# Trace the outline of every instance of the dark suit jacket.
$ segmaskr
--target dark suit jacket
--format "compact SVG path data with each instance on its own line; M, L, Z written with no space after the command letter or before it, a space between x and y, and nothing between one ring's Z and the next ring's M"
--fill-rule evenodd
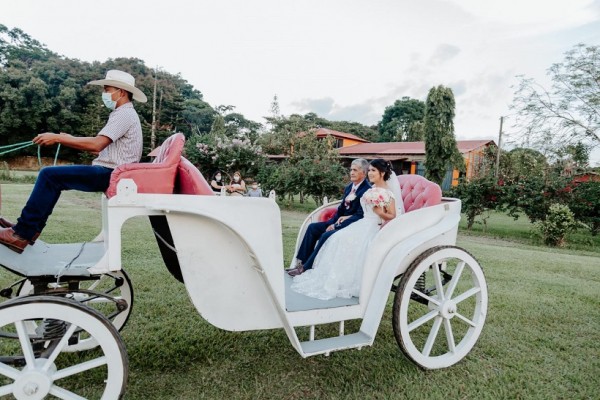
M350 194L353 184L351 183L345 187L344 196L335 214L327 221L327 225L335 224L338 218L345 216L351 216L335 228L337 229L341 229L364 217L363 216L363 211L360 203L360 199L362 196L371 186L366 177L364 181L360 184L355 193L356 197L346 209L345 198Z

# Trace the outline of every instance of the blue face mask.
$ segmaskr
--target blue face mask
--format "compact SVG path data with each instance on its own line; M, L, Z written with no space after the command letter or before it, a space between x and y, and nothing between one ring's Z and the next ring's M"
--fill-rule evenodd
M116 106L117 102L120 98L116 101L112 100L112 95L114 92L113 93L103 92L102 95L102 99L104 104L108 109L113 110L117 107Z

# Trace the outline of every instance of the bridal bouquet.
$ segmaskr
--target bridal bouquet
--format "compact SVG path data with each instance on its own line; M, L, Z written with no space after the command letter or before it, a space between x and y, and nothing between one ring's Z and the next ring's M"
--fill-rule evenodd
M365 199L366 204L381 207L386 207L390 205L391 201L390 192L387 190L380 188L374 187L367 191L363 196Z

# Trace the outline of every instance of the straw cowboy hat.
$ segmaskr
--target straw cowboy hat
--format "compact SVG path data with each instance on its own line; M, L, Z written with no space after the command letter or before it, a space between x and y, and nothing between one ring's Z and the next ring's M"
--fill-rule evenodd
M106 79L92 81L87 84L91 85L110 86L122 89L132 93L133 95L133 99L139 102L145 103L147 101L147 97L145 95L142 91L135 87L135 80L133 76L128 73L118 70L109 70L106 74Z

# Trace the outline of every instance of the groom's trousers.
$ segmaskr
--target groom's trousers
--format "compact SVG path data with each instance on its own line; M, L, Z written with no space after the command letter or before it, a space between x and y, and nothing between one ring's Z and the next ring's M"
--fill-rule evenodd
M320 249L328 238L338 230L325 231L330 224L326 222L315 222L308 226L301 244L298 251L296 258L301 261L305 270L311 269L315 259Z

